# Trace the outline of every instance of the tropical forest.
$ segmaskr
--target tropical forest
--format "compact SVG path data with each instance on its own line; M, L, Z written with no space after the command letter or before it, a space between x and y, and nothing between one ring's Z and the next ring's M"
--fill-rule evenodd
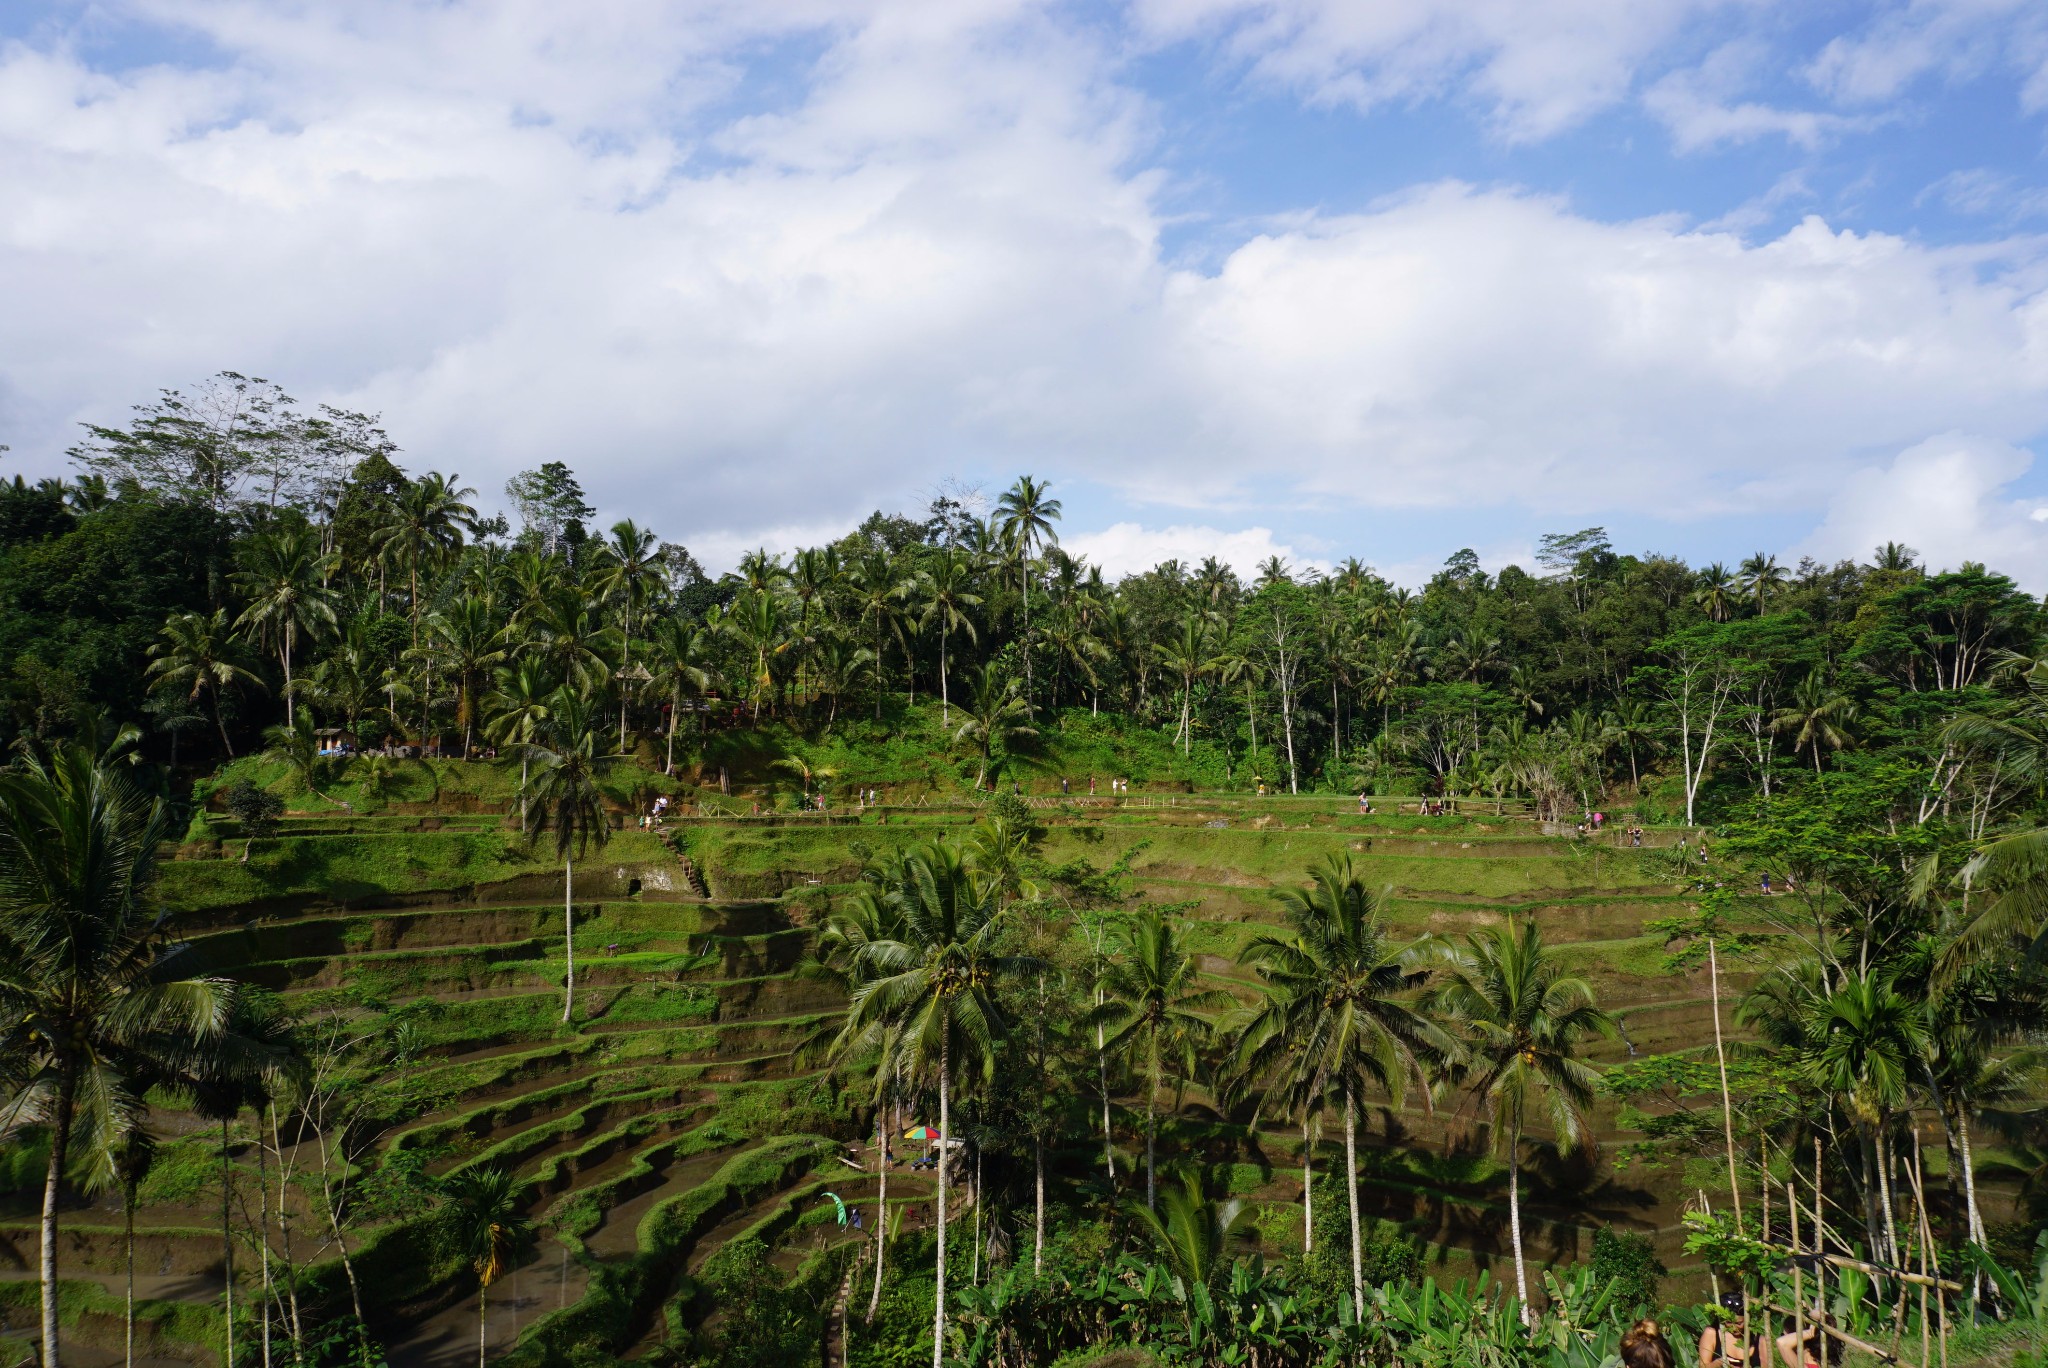
M483 491L404 452L373 415L300 406L271 382L226 372L82 432L67 476L0 486L0 1362L88 1368L594 1368L628 1361L677 1368L1149 1368L1154 1365L1598 1368L1611 1364L2039 1368L2048 1326L2048 608L1991 564L1936 565L1897 541L1829 565L1740 547L1704 566L1568 529L1497 569L1457 548L1419 585L1376 573L1369 543L1326 563L1170 561L1116 577L1063 548L1061 489L1030 474L846 517L836 541L756 548L716 575L658 528L598 516L568 459Z

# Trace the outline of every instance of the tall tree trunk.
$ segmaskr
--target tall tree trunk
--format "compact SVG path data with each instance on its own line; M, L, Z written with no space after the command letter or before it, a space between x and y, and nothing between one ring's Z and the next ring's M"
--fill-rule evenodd
M221 1131L222 1227L224 1258L224 1317L226 1349L223 1368L234 1368L234 1316L233 1301L234 1267L230 1220L232 1185L229 1145L229 1120L224 1115L220 1123Z
M1304 1223L1303 1254L1307 1255L1313 1251L1313 1152L1311 1134L1311 1113L1305 1108L1302 1121L1303 1149L1303 1209Z
M1358 1199L1355 1100L1351 1085L1346 1083L1344 1093L1346 1168L1346 1182L1350 1232L1352 1281L1354 1296L1354 1314L1359 1324L1364 1321L1361 1226Z
M878 1141L876 1158L878 1181L875 1240L875 1269L872 1293L865 1320L871 1323L878 1312L883 1282L883 1263L885 1255L888 1223L887 1190L889 1140L888 1099L885 1092L877 1110Z
M124 1316L124 1368L133 1368L134 1363L135 1297L134 1268L134 1208L137 1192L137 1184L130 1180L124 1187L123 1204L124 1228L125 1309Z
M1508 1158L1510 1183L1509 1191L1511 1240L1514 1254L1520 1316L1525 1328L1532 1323L1524 1258L1519 1201L1519 1126L1511 1135Z
M1042 1272L1042 1257L1045 1234L1045 1168L1043 1135L1034 1135L1035 1187L1034 1251L1033 1270L1035 1275Z
M59 1334L57 1262L58 1208L64 1161L72 1129L76 1068L67 1062L61 1069L41 1218L41 1242L40 1261L43 1368L59 1368Z
M1732 1123L1732 1102L1729 1088L1720 1013L1720 1000L1718 986L1718 965L1715 941L1709 937L1710 986L1713 1012L1715 1047L1724 1115L1724 1137L1726 1160L1731 1187L1731 1204L1738 1228L1742 1219L1741 1186L1737 1179L1735 1140Z
M288 1317L293 1347L295 1365L302 1365L304 1357L304 1340L297 1285L296 1268L289 1211L286 1203L288 1172L282 1150L280 1129L276 1104L273 1098L270 1104L272 1151L278 1161L277 1215L281 1239Z
M565 860L565 997L562 1024L569 1024L572 1016L574 984L573 924L573 861Z
M1982 1248L1988 1241L1978 1202L1970 1133L1970 1119L1967 1111L1959 1109L1961 1113L1957 1119L1956 1128L1959 1142L1962 1178L1965 1198L1968 1238Z
M271 1264L268 1159L261 1137L259 1115L256 1150L259 1173L259 1251L261 1262L262 1313L261 1334L261 1356L263 1368L272 1368L272 1326L275 1301Z
M932 1368L944 1368L944 1345L947 1236L947 1163L949 1155L950 1097L950 1020L942 1024L939 1081L940 1106L939 1149L937 1170L937 1232L935 1269L934 1344Z
M1106 1171L1109 1182L1114 1190L1116 1175L1114 1157L1110 1097L1107 1081L1103 1028L1099 1022L1096 1027L1096 1049L1098 1068L1098 1080L1102 1106L1102 1120ZM1098 1009L1103 1005L1103 991L1098 985L1096 993L1096 1005Z
M1152 1034L1151 1049L1151 1066L1147 1102L1146 1131L1146 1197L1148 1209L1156 1208L1156 1106L1161 1072L1159 1046L1156 1029Z
M480 1282L479 1297L479 1321L478 1362L479 1368L484 1368L486 1361L487 1298L488 1284Z
M942 617L941 649L942 726L950 727L950 705L948 679L948 634Z

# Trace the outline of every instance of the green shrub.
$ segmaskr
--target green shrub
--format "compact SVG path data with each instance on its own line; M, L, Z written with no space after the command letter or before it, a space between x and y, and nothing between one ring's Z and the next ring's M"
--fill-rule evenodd
M1614 1305L1621 1319L1632 1319L1647 1314L1656 1307L1660 1280L1669 1272L1657 1257L1652 1240L1644 1234L1603 1226L1595 1232L1592 1244L1590 1267L1597 1277L1614 1286Z

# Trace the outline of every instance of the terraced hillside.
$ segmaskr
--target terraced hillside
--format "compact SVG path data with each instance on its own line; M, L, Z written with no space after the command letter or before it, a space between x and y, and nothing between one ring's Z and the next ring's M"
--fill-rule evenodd
M714 1253L750 1233L822 1319L865 1244L826 1194L875 1212L875 1176L846 1158L873 1123L812 1048L843 1007L830 982L802 972L817 925L866 860L887 847L966 833L975 811L926 805L837 816L690 817L657 834L626 829L573 875L576 1001L564 1025L563 874L524 852L498 813L421 812L378 819L309 814L252 845L218 822L219 846L188 847L163 877L195 966L260 986L301 1021L336 1086L296 1120L292 1099L250 1099L226 1123L167 1107L159 1117L166 1144L136 1195L134 1252L144 1358L208 1359L224 1348L224 1274L231 1257L244 1349L261 1333L246 1310L295 1267L299 1301L362 1311L398 1368L466 1362L477 1353L478 1288L451 1235L437 1184L475 1166L509 1170L536 1236L487 1296L489 1354L535 1364L595 1353L645 1358L684 1340L711 1310L697 1290ZM1572 840L1511 816L1359 816L1340 801L1182 797L1039 803L1038 858L1072 884L1114 888L1110 900L1177 904L1213 978L1248 994L1239 951L1278 915L1271 893L1330 851L1347 851L1388 894L1403 931L1451 933L1505 916L1533 915L1573 956L1629 1031L1614 1055L1697 1049L1712 1038L1703 982L1663 970L1664 944L1644 924L1685 907L1668 853ZM1422 1233L1446 1265L1489 1264L1504 1251L1503 1182L1464 1110L1377 1112L1367 1198L1376 1213ZM1675 1268L1678 1176L1581 1163L1541 1167L1526 1209L1532 1252L1553 1260L1585 1255L1592 1231L1609 1222L1652 1232ZM1167 1150L1205 1157L1266 1211L1260 1227L1281 1253L1297 1237L1302 1159L1299 1132L1250 1128L1195 1089L1165 1132ZM120 1349L127 1255L119 1192L66 1212L67 1327L90 1363ZM27 1194L14 1193L0 1227L0 1296L17 1334L32 1315L35 1226ZM934 1191L924 1173L891 1172L888 1203L900 1231L930 1221ZM1090 1180L1100 1148L1056 1155L1056 1184Z

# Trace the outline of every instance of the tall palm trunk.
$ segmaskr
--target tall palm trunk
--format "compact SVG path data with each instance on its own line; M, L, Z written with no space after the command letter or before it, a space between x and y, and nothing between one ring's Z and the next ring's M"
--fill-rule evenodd
M1161 1068L1159 1045L1156 1028L1152 1031L1150 1082L1147 1100L1146 1135L1146 1180L1148 1209L1156 1207L1156 1176L1157 1100Z
M942 1024L939 1078L940 1106L939 1151L937 1170L937 1235L936 1246L933 1368L944 1368L944 1346L947 1234L947 1170L950 1117L950 1020Z
M1514 1255L1520 1315L1525 1327L1531 1323L1527 1281L1523 1250L1519 1198L1519 1126L1511 1135L1508 1155L1509 1173L1510 1229Z
M488 1283L480 1283L479 1294L479 1327L478 1350L478 1368L484 1368L486 1361L487 1297Z
M64 1160L71 1134L76 1081L75 1066L67 1062L61 1070L41 1219L41 1242L40 1261L43 1368L59 1368L57 1257L58 1207Z
M1043 1134L1036 1134L1034 1139L1035 1185L1035 1219L1033 1274L1042 1273L1042 1257L1045 1235L1045 1164Z
M572 1016L575 977L573 943L573 861L565 859L565 997L562 1024L569 1024Z
M883 1283L883 1266L886 1249L888 1223L887 1190L889 1140L887 1119L888 1098L885 1092L877 1110L878 1143L876 1160L878 1179L875 1238L875 1269L872 1293L866 1318L871 1324L878 1312Z
M942 616L941 649L942 726L950 726L950 704L948 682L948 633Z
M1361 1229L1358 1195L1355 1098L1351 1086L1347 1082L1344 1092L1346 1163L1346 1183L1350 1229L1351 1263L1355 1315L1359 1323L1363 1324L1364 1312Z
M230 1366L234 1364L234 1308L233 1303L234 1269L230 1216L232 1181L229 1147L229 1119L224 1115L221 1120L221 1175L222 1195L221 1210L224 1262L224 1318L226 1351L223 1363Z
M124 1368L134 1368L134 1332L135 1326L134 1303L134 1207L137 1191L137 1185L132 1179L125 1184L123 1198L124 1232L125 1305L124 1320Z
M1098 1068L1098 1080L1102 1106L1102 1123L1107 1177L1113 1190L1116 1177L1111 1118L1110 1096L1107 1081L1104 1030L1099 1020L1096 1026L1096 1049ZM1096 991L1096 1005L1099 1010L1103 1004L1103 992L1099 984Z
M1303 1205L1304 1227L1303 1252L1306 1256L1313 1251L1313 1153L1310 1126L1310 1112L1305 1109L1302 1120L1303 1150Z

